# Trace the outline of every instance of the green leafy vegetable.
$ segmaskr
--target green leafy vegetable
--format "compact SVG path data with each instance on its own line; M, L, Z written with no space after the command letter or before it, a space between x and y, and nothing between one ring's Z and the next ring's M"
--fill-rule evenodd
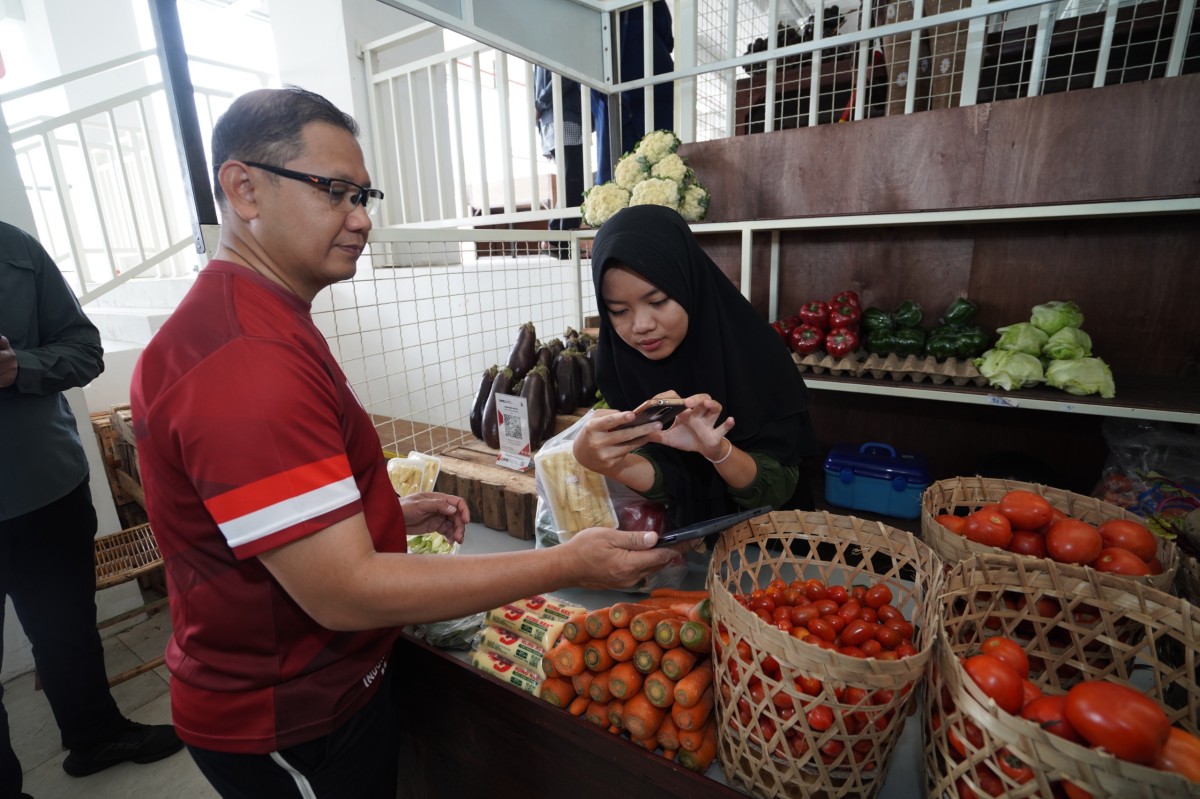
M1052 335L1065 327L1082 328L1084 317L1080 307L1073 302L1051 301L1033 307L1030 322L1048 335Z
M998 328L997 332L1000 336L995 345L996 349L1022 352L1034 356L1041 355L1043 346L1047 343L1049 337L1047 333L1031 323L1019 323Z
M450 554L454 552L454 545L438 532L430 532L424 534L409 536L407 540L409 553L420 554Z
M988 379L989 385L1006 390L1011 390L1037 384L1045 381L1041 361L1032 355L1016 350L991 349L973 362L981 374Z
M1053 334L1042 348L1042 355L1053 360L1071 360L1086 357L1092 355L1090 336L1079 328L1066 327Z
M1099 394L1103 398L1109 399L1115 397L1115 386L1110 367L1100 358L1086 357L1072 360L1056 360L1051 362L1046 371L1046 381L1048 385L1061 389L1075 395Z

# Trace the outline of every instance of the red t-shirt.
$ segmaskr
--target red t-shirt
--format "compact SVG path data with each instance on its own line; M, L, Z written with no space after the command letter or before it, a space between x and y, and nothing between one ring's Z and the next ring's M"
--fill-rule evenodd
M212 261L140 357L131 382L131 405L149 519L165 561L173 631L167 650L174 722L182 740L198 747L233 753L268 753L321 737L341 725L373 696L397 631L334 632L320 626L295 603L256 557L363 511L377 552L405 551L405 525L372 422L309 316L310 305L251 270L229 262Z

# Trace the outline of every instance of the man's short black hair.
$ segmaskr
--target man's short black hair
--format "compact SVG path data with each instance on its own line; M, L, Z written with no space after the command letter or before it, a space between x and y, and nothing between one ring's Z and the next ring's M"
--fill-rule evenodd
M309 123L322 122L344 129L357 138L359 128L354 118L339 109L322 95L291 85L278 89L257 90L240 96L216 122L211 140L213 179L213 190L218 203L223 204L226 198L217 176L221 166L230 159L282 165L303 154L302 131Z

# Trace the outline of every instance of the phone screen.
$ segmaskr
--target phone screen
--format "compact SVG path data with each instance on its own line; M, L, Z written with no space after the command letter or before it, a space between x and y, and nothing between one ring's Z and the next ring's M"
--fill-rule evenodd
M637 409L636 419L613 429L620 430L647 424L657 421L662 423L664 429L670 426L676 417L686 409L682 402L675 402L659 401L665 403Z
M737 524L773 510L772 506L766 505L689 525L659 536L656 547L692 540L723 531Z

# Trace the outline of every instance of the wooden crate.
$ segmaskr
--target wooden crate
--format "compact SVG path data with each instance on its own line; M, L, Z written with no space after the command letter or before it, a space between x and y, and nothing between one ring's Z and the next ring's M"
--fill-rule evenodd
M121 405L114 405L111 410L110 415L111 422L114 429L120 438L132 446L136 445L136 441L132 425L132 417L129 403Z
M121 454L118 447L119 441L119 434L112 424L110 414L103 412L90 414L93 428L102 457L106 475L114 502L118 506L133 501L131 496L126 494L118 479L118 474L122 465Z
M534 522L537 495L533 470L518 472L495 464L498 452L480 441L471 441L439 455L442 462L435 490L462 497L467 502L472 521L479 522L492 529L506 531L514 538L529 540L534 539Z

